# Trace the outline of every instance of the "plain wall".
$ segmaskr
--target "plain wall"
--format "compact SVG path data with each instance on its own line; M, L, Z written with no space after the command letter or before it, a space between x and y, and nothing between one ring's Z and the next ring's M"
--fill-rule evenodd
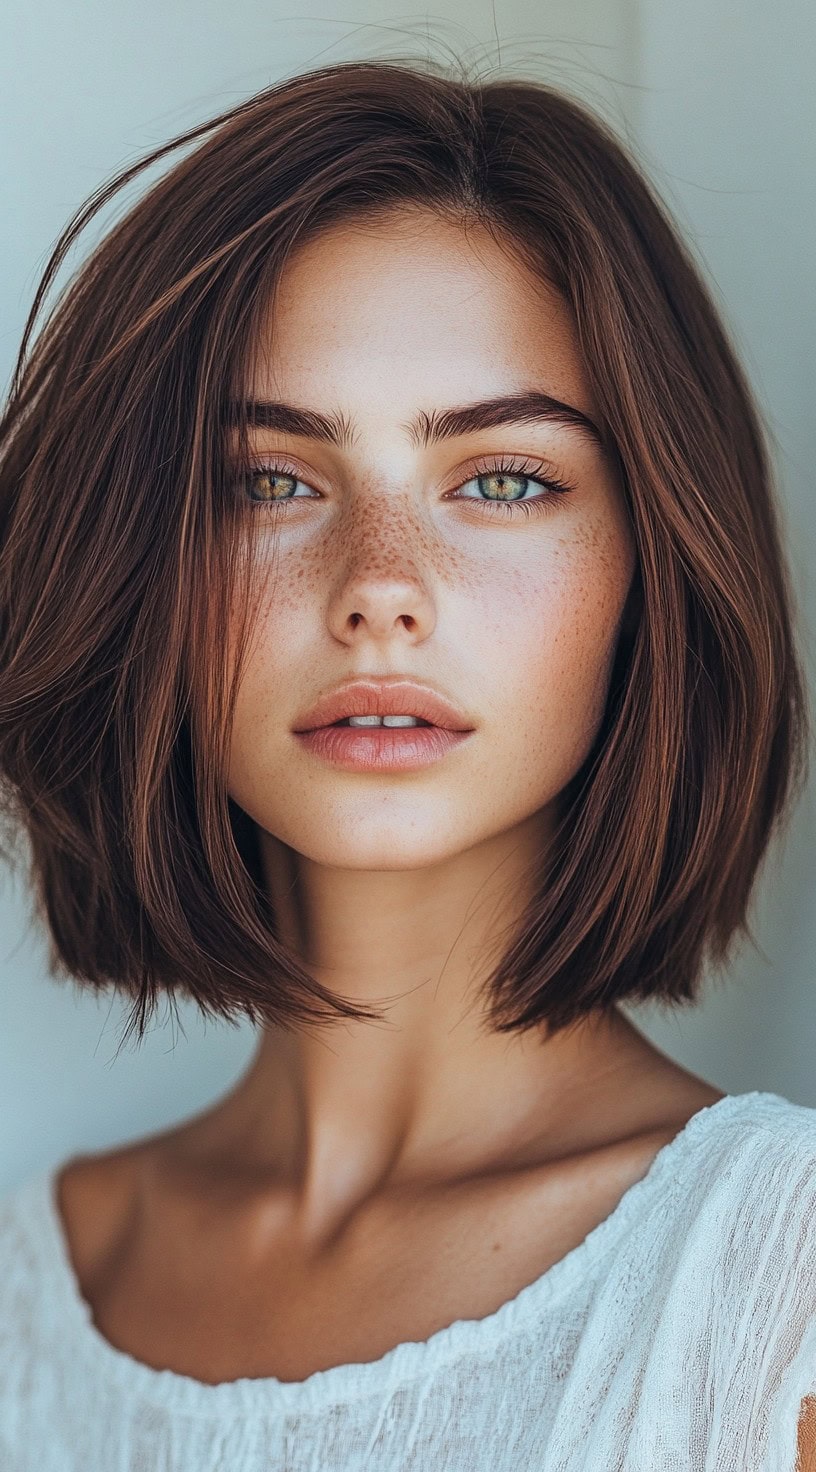
M783 513L813 699L816 581L812 573L816 548L814 389L816 306L813 264L816 253L816 173L812 143L816 133L816 92L812 79L816 45L816 9L810 0L787 0L772 6L757 0L686 0L680 5L644 0L639 10L634 72L640 83L629 108L643 162L693 243L747 367L775 444ZM768 1089L807 1105L816 1105L814 1050L816 1039L816 806L812 780L781 848L772 853L758 884L752 929L761 950L743 946L722 978L713 978L702 1007L667 1020L643 1008L630 1014L663 1049L728 1092Z
M815 26L803 0L778 8L692 1L681 7L631 0L577 0L573 3L446 4L426 18L385 4L323 5L320 21L247 0L104 6L96 0L67 12L53 0L16 1L5 9L1 105L5 114L2 176L6 221L1 282L3 379L7 386L28 309L51 247L75 208L112 173L183 129L233 105L276 79L328 61L429 51L442 61L446 45L464 59L557 81L606 114L632 145L689 234L714 282L778 440L783 499L808 646L812 648L814 511L811 489L814 313L808 255L813 253L814 195L807 140L814 135L816 105L806 72ZM140 1047L117 1050L127 1008L110 994L96 999L46 975L44 938L31 925L23 879L0 872L0 1191L59 1158L145 1135L200 1110L230 1089L252 1058L256 1037L251 1027L205 1024L190 1003L180 1006L181 1034L160 1016ZM631 1017L667 1052L729 1093L766 1088L815 1106L812 958L816 949L813 891L816 817L811 789L793 823L785 852L775 856L758 886L754 930L765 957L744 948L695 1011L666 1019L648 1008L629 1009ZM60 286L115 216L104 211L76 246L57 282ZM181 155L176 153L120 196L115 215Z

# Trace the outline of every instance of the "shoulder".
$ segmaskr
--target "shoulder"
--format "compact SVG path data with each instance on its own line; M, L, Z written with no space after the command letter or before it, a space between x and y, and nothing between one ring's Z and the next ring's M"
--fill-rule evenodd
M786 1366L800 1376L801 1397L816 1390L816 1362L808 1364L816 1341L816 1110L774 1095L745 1096L745 1108L725 1122L715 1156L716 1180L711 1182L711 1208L704 1236L710 1244L706 1278L712 1311L736 1352L749 1360L761 1348L764 1366L775 1364L780 1374Z
M64 1161L54 1173L53 1196L58 1222L73 1269L83 1295L87 1296L98 1274L104 1273L107 1263L114 1257L138 1206L141 1178L151 1160L152 1138L105 1151L73 1157Z
M773 1095L759 1117L742 1184L743 1196L740 1218L743 1228L750 1231L758 1252L761 1248L769 1260L761 1281L778 1279L796 1297L801 1311L816 1315L816 1110Z
M746 1118L754 1121L781 1141L785 1141L797 1148L816 1153L816 1108L801 1104L775 1093L757 1093L741 1096L747 1101L756 1100L755 1106L747 1113Z
M656 1295L665 1317L665 1333L674 1348L704 1366L713 1423L722 1428L738 1427L747 1444L767 1445L769 1459L761 1465L790 1468L798 1434L802 1460L797 1472L816 1472L816 1110L768 1093L731 1096L691 1122L687 1147L678 1160L660 1222L660 1254L665 1276L663 1293Z
M781 1386L771 1433L779 1439L772 1444L781 1460L789 1445L788 1426L796 1422L797 1472L816 1472L816 1110L780 1099L766 1121L767 1154L749 1196L759 1216L767 1262L763 1272L757 1269L757 1280L773 1309L767 1317L767 1336Z
M795 1103L778 1095L757 1095L754 1109L747 1109L738 1126L738 1136L751 1172L745 1183L754 1207L762 1207L762 1214L780 1218L792 1226L803 1212L809 1216L808 1226L816 1227L816 1109Z
M133 1206L144 1147L139 1143L110 1151L65 1157L50 1167L31 1174L0 1196L0 1279L4 1287L2 1296L7 1306L11 1284L36 1286L38 1264L44 1266L44 1253L53 1252L59 1238L81 1285L92 1278L96 1269L116 1243Z
M808 1244L816 1254L816 1109L801 1105L775 1094L759 1093L734 1096L734 1105L722 1111L719 1120L712 1118L706 1150L711 1177L708 1183L714 1201L731 1200L733 1233L747 1233L757 1246L760 1241L776 1241L778 1248L787 1247L791 1264L797 1261L796 1247Z
M756 1093L730 1096L689 1122L686 1145L673 1162L671 1187L662 1208L666 1230L661 1242L665 1262L684 1312L716 1330L720 1345L729 1339L736 1349L748 1336L766 1342L787 1334L798 1341L816 1316L816 1109L798 1105L778 1095Z
M816 1108L798 1104L776 1094L756 1091L751 1093L725 1096L714 1110L704 1110L698 1120L692 1119L691 1126L705 1145L704 1155L733 1166L735 1180L742 1168L748 1185L755 1170L762 1176L783 1174L783 1178L803 1189L816 1182Z

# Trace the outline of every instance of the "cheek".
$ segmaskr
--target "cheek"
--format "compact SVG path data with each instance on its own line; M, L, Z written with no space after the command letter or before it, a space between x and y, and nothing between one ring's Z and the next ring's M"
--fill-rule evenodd
M487 534L471 548L423 549L433 568L437 619L428 650L428 666L446 675L484 722L490 764L498 748L507 762L504 770L532 780L536 795L543 782L545 796L568 780L589 751L603 714L620 621L636 560L624 519L601 514L524 542L517 536L500 543L501 554L486 555ZM305 556L277 561L274 576L261 593L246 675L239 691L232 745L232 778L242 787L270 780L263 761L280 759L273 690L291 687L294 678L310 689L324 680L325 628L315 610L322 608L327 561ZM500 780L491 764L491 782Z
M577 767L588 751L603 715L624 604L634 570L634 553L624 537L612 536L608 527L590 525L564 539L554 539L547 547L504 574L490 596L481 596L480 634L484 658L493 668L499 700L505 711L516 710L526 758Z

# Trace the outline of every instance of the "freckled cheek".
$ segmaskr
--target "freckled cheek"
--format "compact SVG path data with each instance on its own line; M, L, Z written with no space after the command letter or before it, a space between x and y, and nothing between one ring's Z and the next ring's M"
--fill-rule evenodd
M567 553L511 573L474 598L473 616L479 635L485 669L493 668L496 703L518 713L516 728L525 743L545 742L551 747L584 748L602 716L627 584L623 581L625 570L618 564L603 565L577 551L573 556Z
M257 763L259 742L278 730L280 711L275 696L281 690L288 690L292 682L293 661L296 668L300 652L308 657L314 642L314 631L308 616L315 597L304 594L298 570L294 568L291 575L279 565L279 571L262 587L260 580L253 585L250 601L256 600L254 612L250 609L248 647L244 657L232 731L232 763ZM228 634L228 670L231 677L236 656L241 614L236 602L231 609Z
M313 615L320 596L320 571L307 564L304 558L283 556L264 562L260 559L252 581L250 599L253 615L250 620L255 643L265 649L287 648L282 636L284 629L290 638L293 630L303 630L305 618ZM231 649L235 647L240 612L236 594L231 611L229 636Z

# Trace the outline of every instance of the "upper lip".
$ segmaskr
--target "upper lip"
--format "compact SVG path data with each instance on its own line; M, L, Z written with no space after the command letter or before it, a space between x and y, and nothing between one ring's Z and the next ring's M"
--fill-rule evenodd
M455 731L468 731L474 729L464 714L448 699L428 685L417 682L407 677L357 679L345 682L322 696L297 722L293 728L295 732L314 730L350 716L367 715L414 715L439 727Z

